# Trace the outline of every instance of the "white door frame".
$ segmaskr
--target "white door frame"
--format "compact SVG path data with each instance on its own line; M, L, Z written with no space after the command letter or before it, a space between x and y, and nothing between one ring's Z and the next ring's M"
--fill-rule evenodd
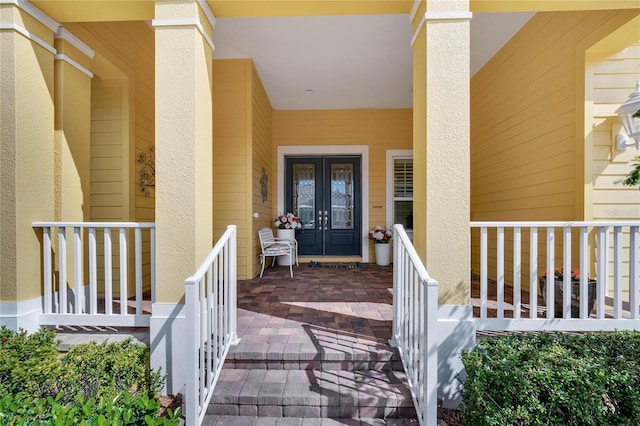
M361 157L361 182L362 206L361 210L362 214L361 228L361 250L363 262L369 262L369 244L368 240L369 218L369 163L368 159L369 147L365 145L315 145L311 146L279 146L277 149L277 178L276 203L278 212L284 212L284 186L285 164L285 156L312 156L352 155Z

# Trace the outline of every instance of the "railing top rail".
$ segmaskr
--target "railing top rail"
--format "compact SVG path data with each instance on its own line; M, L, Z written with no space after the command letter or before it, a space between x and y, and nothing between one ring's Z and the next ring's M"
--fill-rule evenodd
M430 277L424 265L402 225L398 224L393 225L395 238L399 238L401 240L404 247L421 281L422 281L428 285L433 285L437 286L438 284L436 280Z
M630 220L626 221L474 221L470 222L470 228L493 227L503 227L507 228L520 227L594 227L635 226L640 226L640 221L634 220Z
M228 225L226 230L214 246L211 251L193 275L189 277L185 280L185 284L194 284L198 281L207 273L209 266L213 262L215 258L221 251L224 246L230 238L235 231L237 227L236 225Z
M88 227L97 228L155 228L155 222L34 222L31 226L35 228L54 227L83 227L90 228Z

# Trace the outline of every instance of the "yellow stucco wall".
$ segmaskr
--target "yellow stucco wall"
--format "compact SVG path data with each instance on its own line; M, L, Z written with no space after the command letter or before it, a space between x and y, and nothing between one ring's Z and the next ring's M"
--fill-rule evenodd
M322 110L302 111L276 110L273 114L273 147L285 146L369 145L369 205L365 205L362 209L369 209L369 225L386 224L386 149L412 149L412 109L358 109L356 110ZM370 258L373 259L373 246L370 244ZM275 217L277 211L271 210L271 220ZM272 190L276 191L274 175ZM282 169L277 173L285 173ZM274 154L273 162L277 161Z
M638 10L621 11L563 12L539 13L494 57L471 80L471 220L585 220L584 203L585 194L584 181L585 136L584 132L585 70L585 53L587 49L638 15ZM478 232L472 232L472 270L478 272ZM523 246L528 247L528 239L524 235ZM525 248L522 259L529 258ZM507 277L512 273L507 264ZM526 260L522 268L529 270ZM508 237L505 246L511 246ZM490 253L496 252L490 244ZM555 253L561 253L559 244ZM540 250L545 250L541 242Z

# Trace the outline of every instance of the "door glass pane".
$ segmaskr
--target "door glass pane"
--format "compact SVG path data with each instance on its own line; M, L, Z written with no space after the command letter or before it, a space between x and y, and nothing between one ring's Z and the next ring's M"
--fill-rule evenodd
M354 194L353 173L353 164L331 164L331 229L353 229L354 224L353 211L353 198Z
M293 197L294 214L299 217L303 225L303 229L315 229L314 214L316 209L315 202L315 168L314 164L293 164Z

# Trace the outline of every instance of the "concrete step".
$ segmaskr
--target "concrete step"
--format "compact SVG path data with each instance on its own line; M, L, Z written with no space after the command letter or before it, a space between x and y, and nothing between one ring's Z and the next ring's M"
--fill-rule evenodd
M401 360L397 351L384 342L360 338L347 334L341 334L316 328L312 333L301 335L256 335L244 336L238 345L232 348L227 357L225 368L289 370L301 369L328 370L345 370L349 371L366 370L402 370Z
M223 416L213 415L206 417L202 425L205 426L382 426L386 425L393 426L400 426L419 425L418 419L355 419L333 418L306 418L284 417L268 417L246 416Z
M395 418L415 418L415 411L404 373L399 371L382 371L368 370L356 371L334 370L273 370L251 369L224 369L222 371L206 414L215 415L272 417L365 419L376 418L384 419Z

